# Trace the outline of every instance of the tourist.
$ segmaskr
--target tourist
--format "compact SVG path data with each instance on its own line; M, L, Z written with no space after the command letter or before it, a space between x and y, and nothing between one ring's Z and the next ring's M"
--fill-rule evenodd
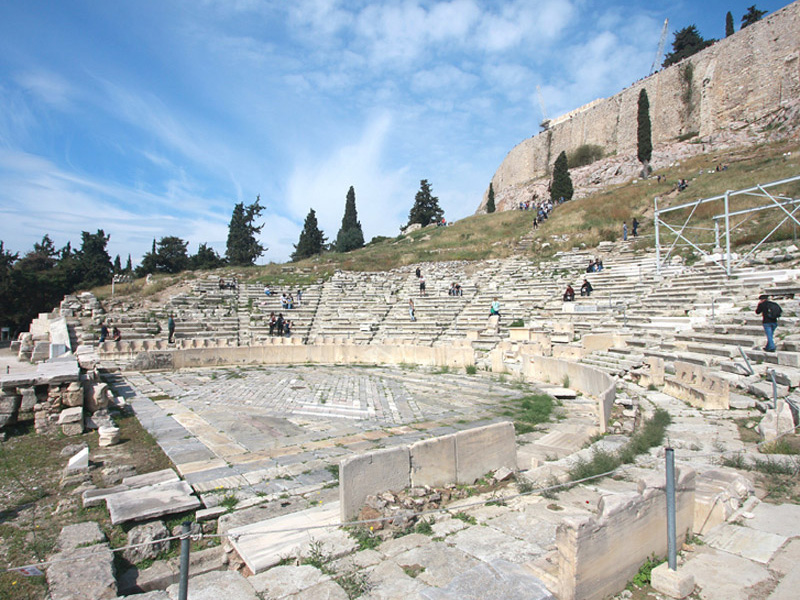
M782 309L777 303L770 301L766 294L762 294L759 298L759 302L755 311L756 314L762 315L762 325L766 335L768 344L762 349L767 352L776 352L776 347L774 341L774 333L778 325L778 319L782 313Z
M270 285L265 285L264 290L265 297L266 296L271 296L271 290L269 286Z
M635 217L634 217L632 221L632 233L633 237L637 237L638 236L638 232L637 232L639 224L639 223Z
M414 304L413 299L409 298L409 309L408 307L410 319L412 322L416 321L415 314L415 308Z
M293 325L291 320L286 320L284 323L284 334L287 338L291 336L291 330Z
M120 342L122 338L120 330L115 325L112 330L112 340L116 342Z
M454 296L463 296L463 291L460 285L461 284L456 283L455 286Z
M108 328L105 322L101 324L100 331L99 343L103 343L106 339L107 338L109 333Z
M580 289L581 296L589 297L594 288L592 286L585 277L583 283Z
M288 308L288 299L285 293L281 293L281 308L285 310L286 309Z
M276 335L282 336L284 332L284 326L285 322L282 313L279 313L277 318L275 327L276 331Z
M497 297L495 297L491 305L490 310L490 317L495 315L499 317L500 317L500 305L499 301Z
M423 277L420 273L419 280L419 285L420 295L422 296L426 295L426 284L424 276Z
M417 267L415 271L416 277L419 279L421 276L421 271L420 267Z
M170 314L168 320L168 343L173 343L174 341L175 327L175 323L174 319L173 314Z
M624 220L622 229L623 233L623 241L627 241L628 233L628 227L626 222Z
M222 290L226 288L226 285L224 280L221 276L219 279L219 289Z
M595 270L596 272L600 272L604 269L602 260L598 258L595 262Z
M588 267L586 269L586 273L591 273L596 271L596 261L594 260L590 260Z
M297 293L297 304L300 305L302 301L302 289L300 288L298 288Z
M564 293L563 297L563 301L565 302L569 302L574 301L575 295L574 289L573 289L571 285L568 284Z
M274 312L270 312L269 327L269 335L274 335L274 333L276 325L276 316Z

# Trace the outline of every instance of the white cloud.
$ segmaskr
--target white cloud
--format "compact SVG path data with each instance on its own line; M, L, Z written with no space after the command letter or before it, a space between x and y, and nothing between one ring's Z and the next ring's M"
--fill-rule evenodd
M327 156L307 158L295 166L288 185L288 200L291 213L302 223L311 207L315 210L320 227L329 239L334 239L341 224L347 191L351 185L355 187L358 216L367 241L376 235L395 235L413 200L413 191L407 199L408 191L404 186L405 174L403 169L388 171L381 165L392 123L390 115L382 115L372 120L366 127L360 139L350 144L345 144L330 152ZM291 243L298 241L296 236Z
M68 81L58 74L42 70L37 70L18 74L15 78L18 85L26 91L32 94L38 99L54 107L63 109L69 106L75 94L75 91Z

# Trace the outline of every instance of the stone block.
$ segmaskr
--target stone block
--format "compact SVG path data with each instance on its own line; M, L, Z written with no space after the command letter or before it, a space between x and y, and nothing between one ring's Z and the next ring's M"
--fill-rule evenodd
M66 469L67 472L73 471L84 470L88 469L89 465L89 450L87 446L69 459Z
M506 467L513 470L517 470L516 457L515 433L513 424L509 422L503 422L460 432L456 434L456 483L470 484L485 474L501 467Z
M410 485L414 487L427 485L434 487L438 487L453 483L457 480L456 467L456 434L418 441L410 446L411 481Z
M685 598L693 592L695 584L694 576L689 573L669 569L668 564L665 562L653 569L651 573L651 585L655 590L672 598L681 599Z
M368 453L347 458L340 463L340 507L342 520L346 521L356 518L367 496L389 490L400 491L410 486L410 452L408 447L398 447Z
M0 395L0 428L16 422L18 412L21 404L22 396L14 393L3 391Z
M84 393L82 385L80 382L70 382L62 396L62 403L68 407L75 407L82 406L84 401Z
M768 409L765 415L762 419L758 427L758 431L763 441L771 441L784 434L791 432L795 426L791 410L787 402L779 401L777 409Z
M117 584L114 576L113 553L106 543L64 551L52 557L56 562L49 566L46 574L50 600L74 600L79 598L89 600L110 600L117 597Z
M71 436L81 435L84 431L83 414L83 407L74 407L63 410L59 415L58 422L64 435Z
M170 536L170 532L161 521L155 521L135 526L128 531L127 538L127 546L134 546L123 551L122 556L132 564L136 564L147 559L154 559L161 553L169 549L169 541L164 541L164 539Z

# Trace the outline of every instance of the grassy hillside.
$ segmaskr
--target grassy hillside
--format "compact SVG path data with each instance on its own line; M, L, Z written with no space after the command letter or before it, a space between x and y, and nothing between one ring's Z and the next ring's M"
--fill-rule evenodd
M532 212L510 211L467 217L447 227L429 227L410 234L376 241L359 250L344 254L328 253L298 262L243 268L226 268L213 272L224 276L236 275L241 281L258 281L283 286L304 285L330 276L335 270L380 271L429 261L474 260L505 257L517 251L520 239L526 237L533 242L527 256L533 259L546 258L559 250L568 250L577 246L595 247L600 241L621 239L622 221L630 223L634 215L642 224L637 247L653 246L654 242L652 222L654 197L659 197L659 207L664 208L760 184L800 175L800 143L792 140L774 144L700 155L653 174L650 179L630 182L559 206L538 230L532 231ZM781 217L777 209L735 221L734 246L756 242L776 225ZM708 243L713 242L712 217L722 206L703 208L695 212L691 225L694 233ZM208 273L185 273L178 277L156 276L160 284L143 289L143 281L136 282L125 292L154 294L178 279L192 279ZM790 221L779 228L776 239L793 239L797 233ZM781 191L796 198L800 196L800 184ZM689 187L680 193L675 189L678 179L688 179ZM109 297L111 289L107 286L94 291L100 297ZM754 201L738 200L731 210L739 209ZM670 243L669 231L662 231L662 244ZM724 172L713 172L717 164L729 166ZM664 176L659 184L655 175Z

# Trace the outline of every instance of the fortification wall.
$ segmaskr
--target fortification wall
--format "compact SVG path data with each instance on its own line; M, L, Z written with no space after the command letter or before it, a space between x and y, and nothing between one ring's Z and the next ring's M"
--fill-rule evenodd
M791 4L695 55L642 80L612 97L588 104L568 114L566 119L556 118L548 130L523 141L510 151L492 178L495 194L501 197L506 190L546 176L559 152L569 152L584 144L602 145L606 155L636 155L638 97L641 89L646 89L650 101L653 147L676 141L680 136L695 132L706 138L729 132L736 132L763 121L800 96L800 0ZM487 188L481 207L485 205Z

